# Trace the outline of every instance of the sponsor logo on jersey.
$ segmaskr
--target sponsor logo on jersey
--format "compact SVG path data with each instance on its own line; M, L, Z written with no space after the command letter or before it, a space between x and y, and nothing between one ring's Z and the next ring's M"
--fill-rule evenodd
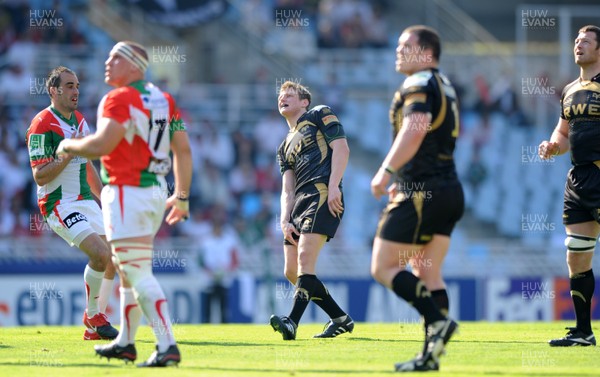
M44 154L44 147L45 135L43 134L31 134L29 137L29 143L28 141L29 148L29 152L30 156L43 156Z
M322 120L323 122L326 126L333 122L339 123L339 122L338 118L334 115L328 115L322 118Z
M567 119L569 119L574 116L600 116L600 105L591 104L587 103L578 103L568 107L564 107L564 114Z
M87 222L88 220L86 216L78 212L73 212L75 213L72 213L63 220L64 224L69 228L70 228L77 223L81 221L85 221Z

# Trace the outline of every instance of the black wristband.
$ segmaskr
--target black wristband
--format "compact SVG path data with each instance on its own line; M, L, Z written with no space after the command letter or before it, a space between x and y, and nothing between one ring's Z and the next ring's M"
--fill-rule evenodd
M176 199L182 201L189 201L189 198L187 197L185 198L177 196Z
M394 175L396 172L395 170L391 168L391 165L390 167L389 165L384 167L384 171L390 174L390 175Z

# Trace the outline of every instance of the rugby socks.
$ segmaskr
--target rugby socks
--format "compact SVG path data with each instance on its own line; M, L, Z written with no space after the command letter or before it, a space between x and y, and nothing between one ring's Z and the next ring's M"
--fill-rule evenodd
M109 279L103 278L100 288L99 293L98 303L99 309L101 313L106 313L106 309L108 305L114 284L114 279Z
M115 341L119 346L124 347L135 342L135 336L141 320L142 312L135 298L132 288L126 288L120 287L120 314L121 324L119 334Z
M572 275L570 278L570 293L573 301L576 317L576 328L586 334L592 334L591 323L591 305L595 287L595 281L592 268L588 271Z
M314 293L317 288L317 285L322 284L316 277L315 275L310 275L306 274L298 277L296 290L294 297L294 303L291 311L288 317L298 326L300 320Z
M176 344L173 334L171 325L171 321L166 298L162 289L155 277L151 275L136 283L133 289L135 295L138 303L145 316L148 323L152 328L158 343L158 352L164 352L172 345Z
M311 300L321 308L334 322L339 320L338 324L342 322L346 319L346 313L340 308L320 279L317 278L316 275L303 275L312 278L316 281L315 289L311 298Z
M86 312L89 318L90 318L96 315L100 312L98 300L100 293L100 289L102 282L104 272L94 270L87 264L84 271L84 279L86 291Z
M423 281L418 278L409 271L403 270L398 273L392 280L392 289L398 296L406 301L416 309L424 318L425 326L440 320L445 320L445 318L437 307L431 297L431 293L427 289Z
M443 315L448 316L449 312L449 301L446 289L437 289L439 290L435 290L431 291L431 297L432 299L435 303L440 311Z

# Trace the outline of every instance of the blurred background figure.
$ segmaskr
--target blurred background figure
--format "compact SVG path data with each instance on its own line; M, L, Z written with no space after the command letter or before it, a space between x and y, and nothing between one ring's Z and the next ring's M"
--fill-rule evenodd
M223 323L229 323L228 306L229 299L228 292L239 265L238 254L241 250L241 246L237 232L228 222L227 213L223 205L216 204L210 212L209 225L206 233L201 236L199 247L199 263L203 272L207 275L209 282L202 295L202 323L216 322ZM215 312L220 314L216 317L212 317Z

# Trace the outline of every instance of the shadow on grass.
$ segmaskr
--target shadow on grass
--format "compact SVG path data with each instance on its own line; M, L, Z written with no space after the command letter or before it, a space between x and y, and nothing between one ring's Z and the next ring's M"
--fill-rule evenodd
M37 367L42 368L55 368L78 367L90 367L113 368L121 368L125 366L125 362L116 362L110 363L98 361L97 363L71 363L67 364L60 362L61 363L43 362L36 363L26 362L0 362L0 366L17 366L35 368Z
M545 341L536 341L534 340L530 341L498 340L467 340L455 339L450 342L450 344L459 343L463 343L488 344L486 343L495 344L545 344ZM348 337L347 340L358 341L388 342L400 343L423 343L423 340L405 339L397 338L399 339L384 339L364 337Z
M247 346L256 347L272 347L274 344L264 343L259 343L239 342L235 342L203 341L177 341L177 344L182 345L205 346L212 346L235 347L243 347Z
M393 372L389 368L383 369L329 369L325 370L313 369L306 369L300 368L296 369L256 368L237 368L215 367L203 367L199 369L206 371L227 372L248 373L252 372L269 373L276 373L279 375L287 375L293 372L297 373L315 374L350 374L348 375L357 374L375 374L380 375L386 372Z
M392 342L396 343L400 342L407 343L423 343L423 340L405 339L397 338L399 339L382 339L378 338L362 337L348 337L347 340L352 341L362 341L383 342Z
M487 343L494 344L539 344L543 345L544 344L548 344L544 341L537 341L533 340L531 341L513 341L505 340L507 341L501 340L453 340L449 343L462 343L469 344L467 343L482 344L489 344Z
M533 376L541 376L545 377L558 376L562 377L565 376L564 371L557 371L553 372L543 371L538 372L530 371L516 372L513 370L509 370L511 371L504 372L488 371L490 372L483 371L479 371L475 373L481 373L485 375L496 376L522 376L526 377ZM577 377L597 377L598 375L597 373L593 373L579 372L579 371L575 373Z

